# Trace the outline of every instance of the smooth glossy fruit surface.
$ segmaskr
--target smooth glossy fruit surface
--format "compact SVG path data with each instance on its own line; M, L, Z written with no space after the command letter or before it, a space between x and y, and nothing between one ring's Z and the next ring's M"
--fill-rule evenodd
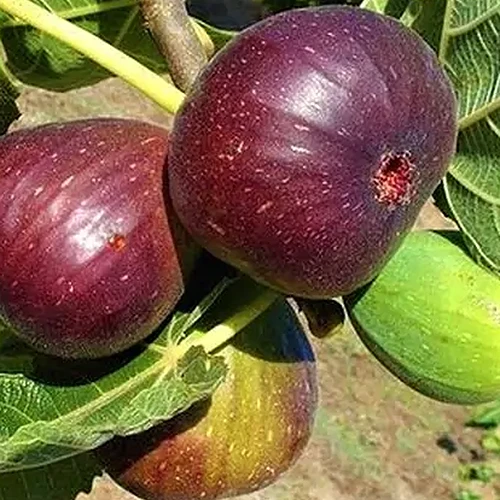
M281 300L241 332L221 352L229 367L228 376L209 401L201 402L177 417L143 434L127 438L116 439L100 450L99 454L106 465L106 469L117 482L145 500L207 500L246 493L261 488L275 480L295 462L303 451L310 437L317 403L316 367L311 347L291 309Z
M405 233L411 228L421 208L443 176L454 151L456 136L456 103L452 89L432 50L416 35L393 19L357 8L329 6L288 11L251 26L226 46L201 75L175 119L169 171L172 200L181 220L193 237L213 254L272 287L291 295L313 298L329 298L349 293L375 276L396 249Z
M165 200L164 177L169 136L167 130L137 121L113 119L96 119L46 126L12 133L0 139L0 315L20 337L39 351L63 357L98 357L121 351L146 337L171 311L184 290L183 265L191 259L195 249Z
M500 395L500 282L497 277L475 264L463 249L463 245L457 232L442 233L418 232L409 235L395 255L372 284L344 299L354 325L362 340L380 361L393 373L414 389L435 399L461 404L474 404L497 399Z

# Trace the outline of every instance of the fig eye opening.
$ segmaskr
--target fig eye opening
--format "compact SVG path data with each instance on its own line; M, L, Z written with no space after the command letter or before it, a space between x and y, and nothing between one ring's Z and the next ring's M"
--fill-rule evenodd
M383 154L380 160L379 166L373 178L373 184L375 188L377 201L388 206L391 211L399 205L406 205L410 203L412 198L415 193L415 186L416 172L410 151L398 153L391 151Z

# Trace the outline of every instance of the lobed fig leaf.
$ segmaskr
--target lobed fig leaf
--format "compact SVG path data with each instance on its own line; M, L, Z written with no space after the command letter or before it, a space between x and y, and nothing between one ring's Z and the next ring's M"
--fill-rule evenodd
M229 369L228 376L209 401L200 402L178 417L152 429L146 433L123 439L115 439L98 451L107 471L118 483L145 500L209 500L251 492L273 482L295 462L302 453L310 436L317 403L316 367L311 347L290 307L284 300L280 300L236 336L219 354L224 357Z
M71 48L51 37L16 19L10 18L0 11L0 38L5 48L9 68L19 80L26 84L58 91L65 91L94 84L112 75L96 63L83 57ZM71 21L76 25L98 36L134 58L157 73L168 71L168 66L145 28L137 0L74 0L70 2L63 0L33 0L38 4L55 12L60 16ZM206 33L200 38L210 56L214 49L218 50L233 36L232 32L219 29L193 19ZM213 43L207 38L211 36Z
M497 56L500 43L500 28L499 1L484 2L448 0L439 48L439 56L453 83L458 99L459 122L461 131L458 137L457 153L445 182L445 190L448 203L463 234L470 251L480 263L500 275L500 231L498 223L500 216L500 106L500 60Z
M218 298L234 294L234 290L226 280L212 289L204 298L178 310L155 338L121 355L101 360L76 360L66 361L38 354L5 330L1 331L0 352L0 419L4 424L0 429L0 474L48 465L97 447L116 435L125 436L144 431L186 409L195 402L211 394L224 378L227 369L221 357L208 356L200 346L185 352L177 342L189 335L187 330L196 324L196 332L203 333L207 330L199 323L216 305Z
M490 401L500 396L500 280L476 264L463 249L459 232L440 233L416 232L408 236L396 254L380 274L370 285L345 298L345 303L353 323L361 339L378 359L394 374L415 390L435 399L458 404L474 404Z
M187 230L206 249L258 281L290 295L319 299L347 294L371 280L383 267L414 223L422 206L441 180L454 153L456 134L456 105L452 87L431 49L415 34L394 19L356 8L330 6L294 10L273 16L243 31L214 58L202 73L175 118L169 162L170 191L176 211Z

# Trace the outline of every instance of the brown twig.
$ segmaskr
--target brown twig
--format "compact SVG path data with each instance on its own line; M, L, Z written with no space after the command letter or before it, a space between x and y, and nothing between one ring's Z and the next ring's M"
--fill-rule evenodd
M147 26L151 33L159 49L167 61L173 81L181 90L186 91L190 88L200 70L207 64L207 56L190 20L187 11L184 0L140 0L141 10Z

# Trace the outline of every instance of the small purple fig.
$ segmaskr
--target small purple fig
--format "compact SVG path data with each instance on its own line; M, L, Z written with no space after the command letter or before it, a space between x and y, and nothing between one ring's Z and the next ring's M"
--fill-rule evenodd
M251 492L272 483L300 457L310 437L318 400L316 370L313 351L296 317L284 301L279 301L233 339L220 353L224 357L229 369L226 379L209 400L202 401L176 417L144 433L125 438L116 438L99 450L98 454L112 478L128 490L146 500L209 500Z
M223 49L200 76L175 119L169 163L170 188L174 206L184 226L199 243L216 256L271 287L291 295L320 299L347 294L372 279L392 256L415 221L419 211L443 177L454 152L457 132L456 100L449 81L431 48L415 33L393 19L358 8L331 6L287 11L247 28Z
M149 335L171 311L183 292L186 273L197 249L184 232L165 196L164 180L169 134L163 128L132 120L96 119L39 127L12 133L0 139L0 316L18 336L39 351L67 358L89 358L110 355L126 349Z

